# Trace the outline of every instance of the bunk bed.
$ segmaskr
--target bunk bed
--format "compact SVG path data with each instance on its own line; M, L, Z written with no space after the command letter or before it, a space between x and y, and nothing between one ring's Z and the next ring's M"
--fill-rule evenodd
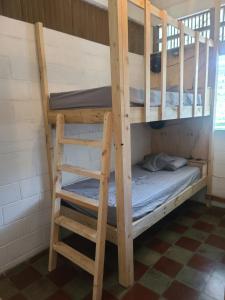
M115 148L115 169L114 194L116 201L113 206L114 212L114 220L107 225L107 239L118 246L119 268L119 280L122 286L129 287L133 282L133 240L150 227L207 185L208 181L207 160L190 160L186 169L197 172L194 180L188 182L179 192L172 193L165 201L145 212L133 218L132 209L132 177L130 139L130 124L164 120L203 117L208 117L212 119L214 104L214 98L215 82L208 88L210 63L216 59L216 51L212 50L214 56L209 59L210 48L215 47L215 41L203 37L197 32L185 27L183 23L169 16L166 11L158 9L147 0L129 0L135 5L144 10L144 70L145 86L141 93L141 101L137 101L138 92L129 88L128 71L128 20L127 1L110 0L109 5L109 21L112 87L102 87L98 90L74 91L70 93L49 94L48 85L42 24L38 23L36 27L37 45L41 78L41 86L43 103L49 170L51 180L53 184L51 153L51 126L56 124L58 115L63 115L66 123L79 123L90 124L103 123L106 113L112 114L113 122L113 132ZM167 76L167 27L169 23L180 30L179 66L179 89L173 96L177 99L173 105L168 105ZM153 15L161 20L163 36L162 45L161 90L156 92L160 101L153 104L153 95L150 87L151 77L150 66L151 44L151 19ZM185 45L184 40L185 34L195 38L194 51L195 55L194 88L191 94L192 102L186 103L187 94L184 89L184 53ZM93 215L74 209L69 205L64 205L61 211L62 214L94 229L97 225L97 220ZM198 87L200 43L205 45L205 65L203 94L199 95ZM84 184L83 189L92 183L87 180ZM85 94L86 105L81 103ZM96 96L103 101L95 102ZM77 187L82 194L82 185ZM65 187L71 191L72 187ZM115 220L115 208L117 216Z

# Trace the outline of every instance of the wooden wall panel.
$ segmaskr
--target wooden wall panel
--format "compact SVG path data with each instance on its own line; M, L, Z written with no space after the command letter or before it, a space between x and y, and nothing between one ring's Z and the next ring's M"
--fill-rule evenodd
M209 138L210 120L207 116L207 118L200 118L177 120L171 121L167 121L164 128L160 129L151 129L151 147L152 153L158 153L162 152L166 153L170 155L175 155L184 157L188 158L203 159L208 160L208 148Z
M108 16L108 12L81 0L0 0L0 14L13 18L32 23L39 21L43 22L44 26L53 29L77 36L100 43L107 45L109 44ZM131 21L129 21L129 49L132 53L143 54L144 42L144 31L142 26Z

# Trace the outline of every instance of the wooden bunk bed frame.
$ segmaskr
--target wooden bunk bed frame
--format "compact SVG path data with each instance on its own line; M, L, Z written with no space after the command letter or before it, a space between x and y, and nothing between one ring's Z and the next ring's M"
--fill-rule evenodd
M205 170L205 163L195 162L202 169L202 176L200 180L190 186L177 196L161 206L152 213L132 223L131 188L131 160L130 127L131 123L138 123L162 120L210 116L213 125L214 99L216 76L216 71L211 80L212 94L211 103L207 102L209 93L208 89L209 73L205 71L204 88L204 101L202 106L197 106L199 61L199 44L204 43L206 48L205 61L205 67L208 71L210 60L215 68L218 46L215 42L218 32L218 24L215 29L214 41L203 37L198 33L184 26L183 23L169 16L166 11L157 8L151 4L149 0L129 0L135 5L144 10L144 28L145 50L144 54L145 94L145 107L130 107L129 94L128 65L128 14L127 1L110 0L108 9L109 15L112 91L112 108L53 110L49 110L49 93L42 24L36 23L36 31L38 55L40 68L41 88L42 93L48 162L51 186L52 188L51 126L56 123L56 114L63 114L66 123L103 123L105 112L112 111L113 121L113 130L115 149L115 171L117 206L117 227L107 225L107 239L118 246L119 272L119 283L127 288L134 283L133 260L133 242L135 238L200 190L207 186L209 178ZM180 75L179 104L177 108L170 108L166 106L167 58L167 27L168 23L180 29L180 52L179 59L180 67L179 71ZM150 56L151 52L150 37L150 27L152 14L161 20L163 36L162 41L161 101L161 107L150 107ZM188 35L195 38L195 63L194 98L193 105L189 107L183 106L184 86L184 35ZM73 210L63 207L62 213L78 221L96 229L96 220ZM209 157L209 166L208 175L211 171L211 160ZM211 60L209 53L213 46Z

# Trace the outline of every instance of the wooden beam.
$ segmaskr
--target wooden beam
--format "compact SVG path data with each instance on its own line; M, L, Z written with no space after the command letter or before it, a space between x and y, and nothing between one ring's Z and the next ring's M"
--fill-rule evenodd
M52 146L51 137L51 124L50 126L48 121L49 99L49 94L48 85L47 70L46 59L44 43L43 27L42 23L36 23L35 26L36 42L38 58L39 65L40 79L41 92L42 100L42 106L44 118L45 138L45 140L48 164L48 170L50 181L50 187L51 193L52 195L53 187L53 182L52 165L51 144Z
M130 286L134 283L133 260L132 220L131 186L131 152L130 129L130 111L128 65L128 16L127 1L110 0L109 3L109 23L110 41L111 63L112 93L113 127L114 131L115 153L115 176L116 186L117 208L118 245L119 267L119 280L120 284L126 287Z
M150 122L150 90L151 86L150 79L150 66L151 44L150 39L151 21L150 4L149 0L145 0L145 15L144 34L144 56L145 64L144 62L145 74L145 120L146 122Z
M214 47L212 50L210 57L210 85L212 88L211 110L211 114L210 119L211 127L209 143L208 168L208 194L212 194L213 167L214 147L214 124L216 108L216 102L215 100L217 96L218 73L218 68L219 46L220 24L220 17L221 1L219 0L214 0L214 8L212 11L212 27L211 38L213 39L214 43Z
M112 113L106 113L104 122L103 137L103 142L101 162L102 163L101 172L101 177L99 191L100 189L99 196L99 207L97 225L97 232L96 247L95 260L94 283L93 300L97 300L101 299L102 294L103 276L104 269L105 251L105 244L107 228L108 204L109 185L110 169L110 163L112 139Z
M179 59L179 70L180 74L179 79L179 103L178 114L178 118L182 118L183 107L184 97L184 49L185 39L184 30L184 26L182 21L181 20L179 24L180 34L180 40Z
M54 249L53 245L59 241L59 227L55 222L55 218L59 217L60 213L61 202L61 198L59 195L57 198L57 190L61 190L62 184L62 177L61 173L58 169L57 166L62 163L63 155L63 146L59 142L63 136L64 134L64 117L62 114L58 114L57 116L56 133L56 140L54 152L54 181L52 195L52 206L51 229L50 243L49 258L49 266L48 268L50 272L54 270L56 268L57 260L57 253Z
M195 62L194 82L194 87L193 85L194 91L194 95L193 104L192 108L193 106L192 116L194 117L196 116L196 112L198 96L198 91L199 73L199 52L200 48L199 37L199 32L196 31L195 38L195 54L194 58Z
M161 80L161 119L162 121L165 117L166 100L167 84L167 25L168 23L167 22L168 16L166 11L162 11L162 51L161 55L162 55L161 61L162 61Z

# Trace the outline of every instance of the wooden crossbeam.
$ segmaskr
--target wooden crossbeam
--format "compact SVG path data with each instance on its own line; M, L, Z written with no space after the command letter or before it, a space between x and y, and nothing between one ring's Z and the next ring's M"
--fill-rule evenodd
M62 242L58 242L53 245L54 250L58 253L62 255L68 259L75 264L79 266L86 271L91 274L94 275L95 269L95 263L93 260L74 249L68 245Z
M99 171L90 170L74 166L73 166L66 164L62 164L64 165L58 166L58 168L59 170L65 172L76 174L81 176L88 177L100 180L101 176L101 172Z

